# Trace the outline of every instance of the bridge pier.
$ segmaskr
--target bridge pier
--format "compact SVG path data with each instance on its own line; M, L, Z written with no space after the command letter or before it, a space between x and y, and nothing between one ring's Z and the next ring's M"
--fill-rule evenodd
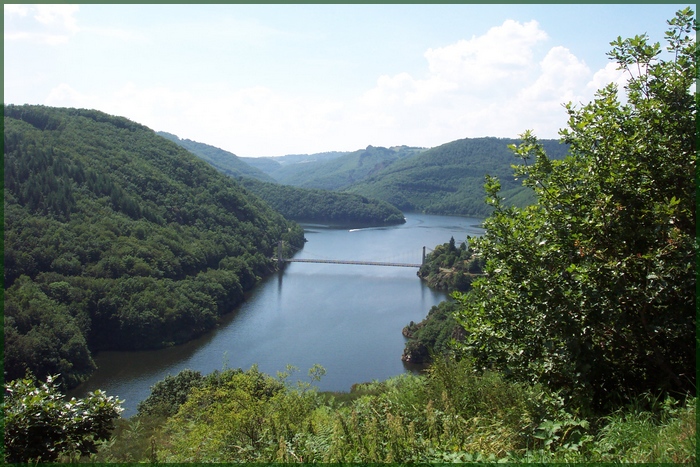
M283 242L281 239L278 243L277 256L277 261L278 269L281 269L284 263L283 254L282 255L283 249Z

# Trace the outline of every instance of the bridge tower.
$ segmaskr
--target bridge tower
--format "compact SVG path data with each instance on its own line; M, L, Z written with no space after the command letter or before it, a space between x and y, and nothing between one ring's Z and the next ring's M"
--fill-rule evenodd
M278 242L277 259L278 268L281 269L284 263L283 256L283 241L281 240Z
M422 260L421 265L423 265L425 264L426 254L426 248L427 247L423 246L422 256Z

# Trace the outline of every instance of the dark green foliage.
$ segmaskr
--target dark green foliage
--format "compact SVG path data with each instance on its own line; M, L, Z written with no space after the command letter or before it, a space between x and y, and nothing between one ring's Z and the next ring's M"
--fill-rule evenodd
M457 247L453 237L450 242L438 246L426 256L425 262L418 271L418 276L427 281L430 287L452 291L459 291L464 292L469 290L472 281L477 277L483 274L483 260L479 257L474 255L474 250L467 246L470 239L462 243Z
M497 176L504 180L504 193L508 198L507 203L523 206L532 202L534 198L530 189L519 185L513 178L511 172L512 156L507 146L518 140L497 138L474 138L453 141L398 161L348 187L346 191L386 201L404 211L484 217L492 211L484 202L483 180L485 175ZM543 143L554 159L563 156L567 147L555 141L544 141Z
M526 132L521 145L513 148L524 164L515 170L537 194L537 204L524 209L509 208L499 199L499 181L490 178L485 186L495 213L484 223L487 233L471 244L485 260L488 277L474 281L471 293L461 296L462 308L459 318L466 330L465 352L476 360L480 368L497 368L519 379L541 383L565 394L578 404L598 410L645 392L668 392L677 396L695 390L696 362L696 189L694 175L696 167L696 107L695 92L697 47L689 32L695 29L694 13L688 9L678 13L667 34L672 60L659 59L660 44L649 44L646 35L612 42L611 56L625 69L639 62L643 71L638 77L630 72L626 104L619 103L616 86L610 85L599 91L594 101L578 109L569 104L569 128L561 132L571 151L563 161L552 160L534 136Z
M411 322L403 331L404 336L408 338L402 357L405 362L420 363L430 362L433 354L447 354L452 352L451 342L463 340L464 330L454 318L453 314L459 309L454 301L445 301L436 306L432 307L425 319L419 323ZM452 237L449 242L435 247L433 251L426 256L425 263L419 270L418 275L428 282L429 286L450 291L456 291L465 292L469 290L474 279L482 274L483 262L480 257L474 255L474 250L464 242L457 246L455 241Z
M63 455L75 460L81 456L97 452L99 442L108 439L121 411L120 401L98 390L81 399L73 399L66 401L55 382L55 377L48 376L45 383L39 383L31 377L18 379L5 385L4 412L4 430L5 462L16 463L53 462Z
M385 202L370 199L357 195L337 193L316 189L306 189L273 183L274 179L255 168L249 166L234 155L225 151L208 145L187 140L182 140L173 135L161 132L159 134L175 142L208 162L218 170L235 178L252 193L259 197L287 219L303 222L326 222L338 224L373 226L397 224L405 222L404 216L399 210ZM292 158L295 156L285 156L285 158ZM254 159L248 158L249 163Z
M326 222L345 225L375 226L399 224L406 222L403 213L386 202L370 199L360 195L332 192L316 189L308 189L262 182L250 179L241 179L240 183L253 193L262 199L288 219L303 222Z
M153 348L184 342L213 328L219 316L234 309L260 278L274 269L273 254L279 239L298 248L303 245L303 231L298 225L288 222L266 204L192 154L138 124L95 111L6 105L4 124L5 301L8 312L5 339L18 344L5 357L6 378L22 377L27 366L40 378L60 372L64 384L75 385L91 371L92 363L84 348L86 340L91 350Z
M454 313L458 310L458 305L453 301L444 301L432 307L425 319L419 323L412 322L403 329L403 335L408 338L402 357L403 361L414 363L427 363L431 361L433 356L437 354L444 355L452 354L453 342L457 342L463 339L464 330L458 323L454 317Z
M250 165L234 154L219 148L187 139L181 139L177 136L163 131L157 133L157 134L181 146L206 161L219 171L234 178L243 177L251 178L263 181L274 182L273 178L262 171Z
M70 387L78 385L85 376L95 369L86 341L76 319L70 314L68 306L59 302L67 293L68 283L54 282L49 285L59 300L55 300L46 295L36 283L32 282L27 276L21 276L5 294L4 309L4 372L6 380L12 380L23 377L28 369L42 375L64 374L63 380Z
M156 383L151 389L150 395L144 400L139 403L137 408L139 416L148 415L153 415L169 417L176 413L181 405L185 403L191 391L195 388L203 386L205 379L200 372L187 369L182 371L175 376L167 375L165 379Z

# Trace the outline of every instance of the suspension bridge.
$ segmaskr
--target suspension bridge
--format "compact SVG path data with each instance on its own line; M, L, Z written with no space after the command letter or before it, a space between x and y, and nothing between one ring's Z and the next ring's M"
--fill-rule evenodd
M416 263L389 262L377 261L363 261L347 260L329 259L303 258L285 258L283 252L282 243L281 240L278 244L277 256L272 259L277 261L279 268L285 263L299 262L297 263L312 263L335 264L358 265L380 266L393 267L400 267L419 268L424 264L426 255L426 247L423 247L422 258L422 263Z

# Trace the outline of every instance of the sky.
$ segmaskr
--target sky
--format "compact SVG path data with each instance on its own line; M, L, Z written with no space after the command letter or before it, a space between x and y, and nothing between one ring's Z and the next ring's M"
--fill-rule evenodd
M612 40L647 33L652 40L663 43L668 19L689 4L443 5L319 5L48 5L4 4L4 103L97 109L185 138L219 147L242 157L274 156L363 149L369 145L433 147L458 139L489 136L514 138L530 129L540 138L556 138L567 121L564 103L585 104L592 99L596 90L613 81L623 85L625 76L606 56Z

